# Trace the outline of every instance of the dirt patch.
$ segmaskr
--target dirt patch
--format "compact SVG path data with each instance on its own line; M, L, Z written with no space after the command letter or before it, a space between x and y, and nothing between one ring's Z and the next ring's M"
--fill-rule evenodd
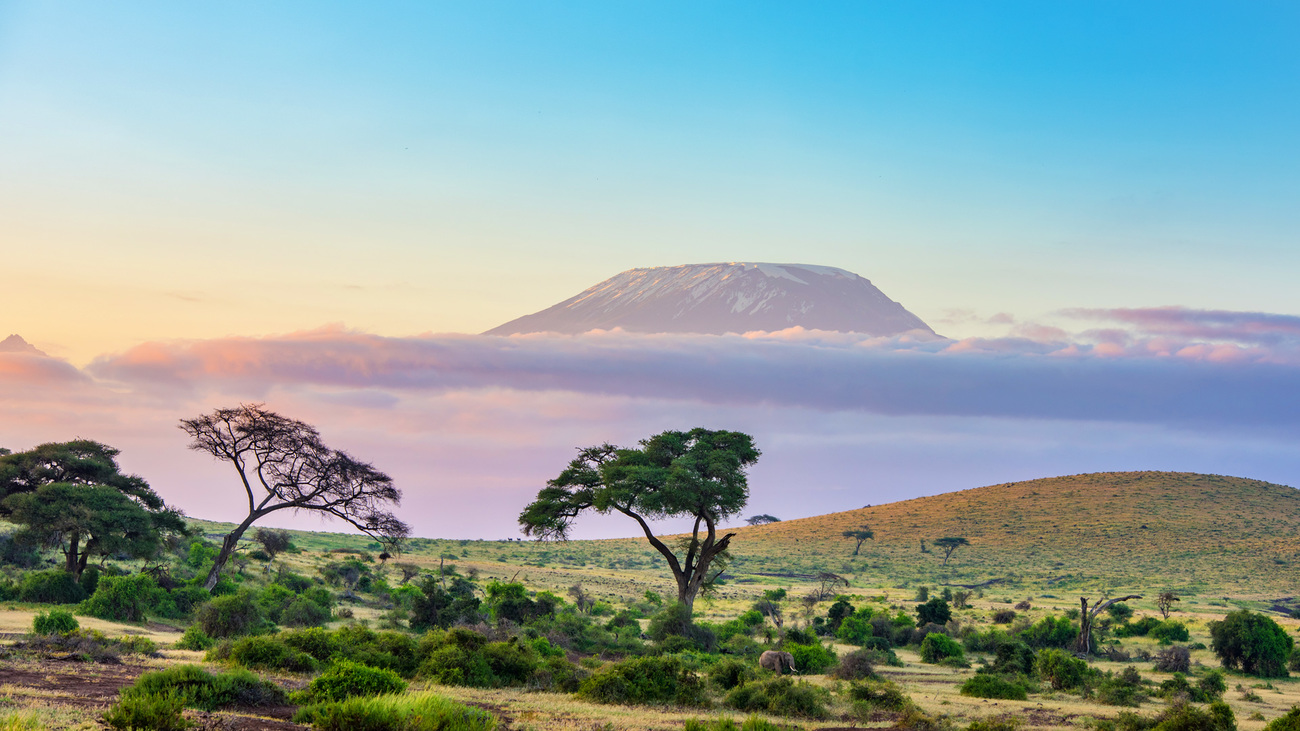
M249 710L247 715L238 711L218 712L187 711L185 715L198 723L197 728L203 731L257 731L263 729L289 731L299 731L310 728L287 720L293 713L293 707ZM288 711L286 715L281 715L280 710Z
M119 690L133 684L141 674L151 669L147 666L122 664L107 665L55 660L46 660L20 664L6 664L0 667L0 685L10 685L39 691L41 697L58 704L85 708L106 707L117 700Z

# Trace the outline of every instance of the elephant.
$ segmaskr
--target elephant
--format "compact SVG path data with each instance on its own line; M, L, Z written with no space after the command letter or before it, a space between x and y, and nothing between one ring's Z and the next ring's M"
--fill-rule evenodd
M785 668L789 668L791 672L798 673L794 665L794 659L791 653L779 651L764 651L759 658L759 663L762 668L776 672L778 674L782 674Z

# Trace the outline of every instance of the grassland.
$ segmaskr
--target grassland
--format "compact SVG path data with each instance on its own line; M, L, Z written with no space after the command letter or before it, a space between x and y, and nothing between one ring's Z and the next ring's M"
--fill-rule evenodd
M780 585L797 598L813 588L817 571L832 571L852 580L847 592L860 600L910 610L919 587L977 586L970 607L954 613L963 625L987 626L994 612L1025 599L1034 607L1021 615L1031 621L1077 607L1079 596L1098 597L1103 591L1143 594L1133 605L1140 615L1153 615L1155 592L1169 588L1183 596L1174 617L1188 624L1193 641L1209 645L1208 623L1241 606L1268 612L1294 636L1300 625L1283 611L1294 608L1300 558L1300 493L1290 487L1236 478L1180 473L1141 472L1081 475L986 487L763 526L738 528L726 585L696 605L697 614L709 620L733 619L766 590ZM477 573L481 581L513 579L561 594L575 583L616 607L640 599L647 590L672 598L673 585L657 554L640 539L543 543L416 538L399 559L433 570L443 561ZM1035 729L1081 728L1090 718L1112 718L1119 710L1063 693L1036 694L1028 702L979 700L958 695L957 685L973 671L922 664L911 649L903 649L904 668L883 668L927 713L950 716L957 724L1004 713L1015 714ZM685 719L727 713L594 705L560 694L416 685L495 712L512 729L680 729ZM1256 731L1300 701L1300 680L1258 680L1232 674L1226 699L1235 711L1241 731ZM13 683L0 688L0 728L6 713L37 713L44 728L87 728L85 704L31 684ZM344 552L379 552L369 538L338 533L293 532L298 553L284 554L275 562L309 575ZM146 634L162 644L179 638L179 629L160 622L127 626L83 618L83 623L111 634ZM22 633L39 605L0 605L0 633ZM944 567L942 551L921 552L920 543L953 534L970 540ZM876 533L857 556L842 532L865 525ZM383 625L383 607L358 605L350 622ZM168 649L146 666L198 660L200 654ZM1124 640L1130 652L1156 648L1146 637ZM1195 650L1193 662L1203 667L1217 664L1209 650ZM799 724L805 728L844 727L844 718ZM1170 677L1138 663L1144 677L1157 682ZM225 533L229 525L197 522L210 535ZM244 571L256 582L260 564L254 562ZM835 681L816 675L811 681L835 688ZM1145 704L1142 713L1153 714L1159 702ZM792 600L790 622L801 623ZM1118 669L1121 665L1100 661L1101 669ZM378 571L397 581L391 566Z

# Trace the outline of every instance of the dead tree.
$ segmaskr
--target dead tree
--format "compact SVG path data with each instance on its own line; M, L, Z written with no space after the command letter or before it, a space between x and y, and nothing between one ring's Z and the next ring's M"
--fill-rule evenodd
M1161 612L1163 618L1167 620L1172 609L1173 603L1181 600L1175 593L1168 591L1164 591L1158 595L1156 602L1158 610Z
M819 583L819 588L814 591L818 601L822 601L834 596L837 587L848 588L850 584L849 580L845 577L829 572L821 571L816 574L816 579Z
M325 447L315 427L266 410L260 404L245 404L235 408L225 408L181 422L181 428L193 439L189 448L233 464L246 496L248 514L225 538L204 585L211 592L243 533L256 521L278 510L311 511L338 518L393 549L409 534L409 527L384 508L399 503L401 494L389 476L343 452Z
M1087 655L1092 653L1091 640L1091 633L1095 618L1103 611L1114 604L1132 599L1142 599L1141 595L1128 595L1122 597L1107 599L1103 596L1096 603L1090 611L1087 597L1081 597L1081 609L1080 616L1081 626L1080 633L1074 644L1074 652Z

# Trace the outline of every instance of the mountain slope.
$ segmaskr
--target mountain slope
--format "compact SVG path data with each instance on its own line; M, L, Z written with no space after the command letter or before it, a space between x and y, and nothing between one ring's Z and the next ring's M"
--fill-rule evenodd
M504 324L485 333L495 335L547 332L574 334L591 330L620 328L634 332L678 332L715 334L781 330L792 327L864 333L875 336L887 336L915 330L934 334L926 324L860 276L841 269L809 265L750 263L720 263L627 270L547 309Z
M733 545L738 572L783 564L860 571L889 584L904 580L974 584L994 577L1063 586L1109 585L1239 593L1294 593L1300 569L1300 491L1291 487L1235 477L1169 472L1128 472L1087 474L997 485L739 530ZM932 540L945 536L965 536L971 544L956 551L946 569ZM857 560L850 559L854 544L841 533L866 524L876 533ZM920 553L920 540L930 545L931 554Z

